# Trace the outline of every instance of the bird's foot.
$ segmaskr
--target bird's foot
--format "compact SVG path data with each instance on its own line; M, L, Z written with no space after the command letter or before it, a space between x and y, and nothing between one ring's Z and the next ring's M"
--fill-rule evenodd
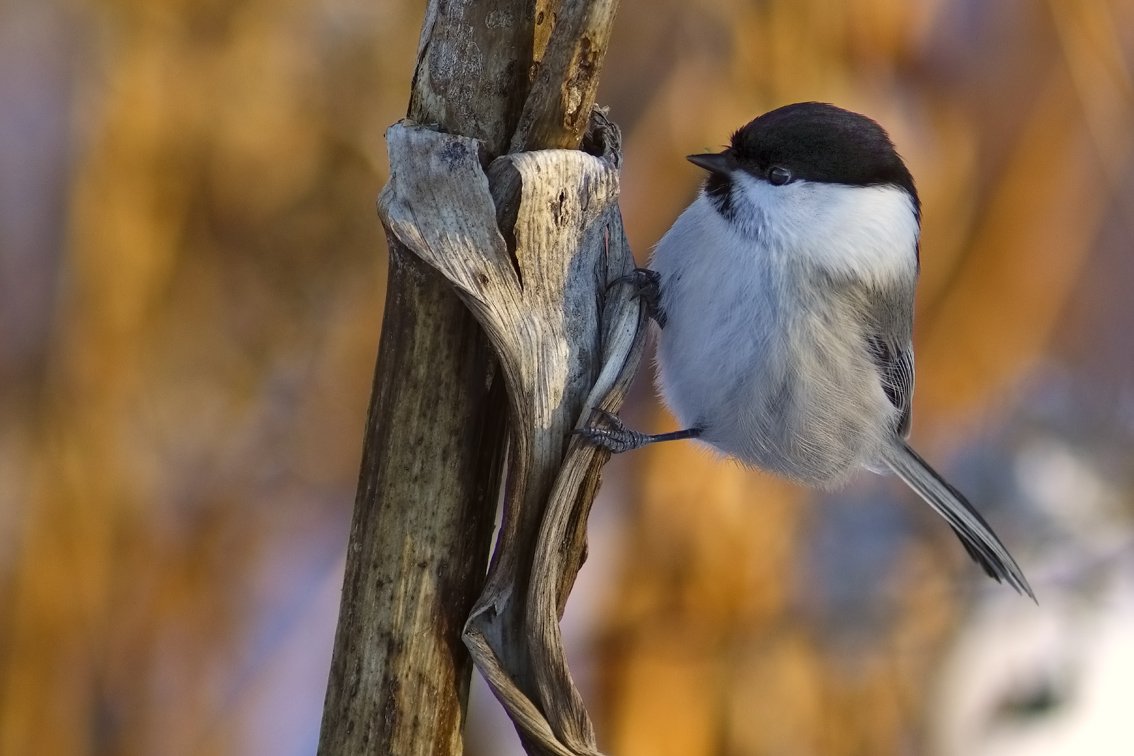
M581 428L575 429L574 433L594 445L605 449L616 454L640 448L650 443L653 439L650 435L635 431L626 427L619 417L608 411L593 407L591 420L588 425ZM596 420L602 420L602 425L598 424Z
M635 297L639 298L646 306L648 315L663 329L666 323L666 314L660 304L660 275L655 271L645 268L635 268L629 273L611 281L608 288L618 284L627 284L633 287Z

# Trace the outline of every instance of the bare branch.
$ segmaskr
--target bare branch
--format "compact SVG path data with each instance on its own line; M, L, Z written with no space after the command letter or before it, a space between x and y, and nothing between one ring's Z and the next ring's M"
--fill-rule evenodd
M591 405L617 408L640 357L644 311L625 288L606 286L633 267L617 207L617 172L612 162L575 151L546 151L502 157L481 173L478 143L405 124L388 131L392 165L414 166L412 171L395 173L380 199L380 210L392 234L440 270L451 280L492 339L506 378L513 419L509 496L488 582L469 619L464 635L477 663L521 731L532 753L597 754L592 725L566 666L557 622L565 594L581 563L584 546L577 524L585 521L606 453L572 440L570 433ZM493 196L516 205L501 214L513 218L514 256L497 229Z
M593 727L567 670L557 620L585 554L585 522L606 454L568 441L582 410L594 402L616 410L640 356L643 313L625 290L606 293L607 284L631 267L617 206L617 129L607 124L593 135L602 159L578 152L521 152L548 147L579 147L589 117L616 4L613 0L433 0L427 7L409 111L412 120L441 128L395 125L388 134L392 175L379 203L391 250L389 290L319 753L458 753L460 719L468 677L457 628L468 618L463 639L533 753L595 754ZM507 386L512 428L509 496L487 586L469 616L470 603L484 580L485 540L498 485L504 411L489 389L496 365L485 352L481 335L445 284L421 260L444 274L490 337ZM508 149L520 153L497 159L486 174L482 163Z

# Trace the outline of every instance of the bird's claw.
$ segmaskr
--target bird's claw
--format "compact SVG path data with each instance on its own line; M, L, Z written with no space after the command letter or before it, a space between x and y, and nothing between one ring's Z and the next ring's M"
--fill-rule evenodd
M593 408L591 421L586 426L575 429L574 433L590 443L616 454L640 448L650 442L649 436L626 427L619 417L608 411L598 408ZM603 425L596 424L596 420L601 420Z
M646 306L648 315L660 326L664 328L667 319L666 314L660 304L660 275L655 271L645 268L635 268L631 272L613 280L608 285L608 290L616 285L627 284L633 287L635 297L640 299Z

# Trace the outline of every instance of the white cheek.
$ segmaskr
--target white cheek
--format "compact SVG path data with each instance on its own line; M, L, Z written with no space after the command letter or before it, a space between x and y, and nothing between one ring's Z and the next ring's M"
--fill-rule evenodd
M736 201L737 219L746 229L759 235L769 247L793 256L802 256L831 273L883 280L909 277L916 272L916 248L920 229L911 200L905 191L893 186L856 187L799 181L778 187L744 174L735 176L738 186Z

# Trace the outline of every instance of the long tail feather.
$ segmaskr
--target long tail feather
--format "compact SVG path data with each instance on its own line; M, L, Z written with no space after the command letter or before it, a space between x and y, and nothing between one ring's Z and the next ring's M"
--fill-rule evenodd
M1035 600L1035 595L1019 566L989 525L960 492L947 482L902 439L895 439L894 445L885 452L884 458L888 466L941 516L947 521L959 538L969 554L989 576L998 581L1005 581L1019 592Z

